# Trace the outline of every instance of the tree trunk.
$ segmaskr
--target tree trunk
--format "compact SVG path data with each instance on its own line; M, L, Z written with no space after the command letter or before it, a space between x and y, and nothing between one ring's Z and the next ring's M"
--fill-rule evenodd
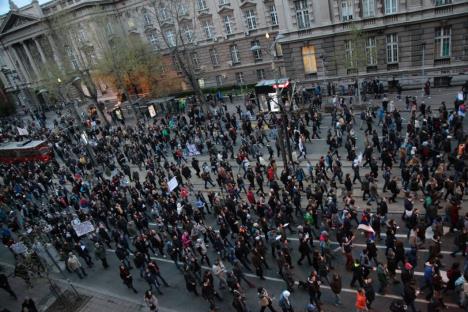
M197 79L193 72L192 68L190 68L190 64L186 64L179 53L176 50L174 53L185 76L192 88L201 105L201 109L205 112L207 112L208 106L204 96L203 92L200 87Z

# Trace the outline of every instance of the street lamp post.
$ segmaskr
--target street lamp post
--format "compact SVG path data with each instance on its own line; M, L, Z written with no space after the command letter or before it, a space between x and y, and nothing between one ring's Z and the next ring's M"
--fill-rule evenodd
M421 45L422 49L422 93L424 97L424 93L425 77L425 49L426 45L424 41Z
M272 70L274 75L276 75L275 82L275 90L277 103L280 109L280 116L278 133L279 141L285 170L289 170L289 162L294 165L294 162L292 158L292 152L289 138L289 134L287 130L289 124L287 115L285 110L285 106L282 100L282 90L279 85L280 80L281 76L279 69L276 68L275 59L276 61L276 47L278 40L282 39L285 35L278 34L273 41L269 47L269 53L271 57L271 64ZM266 39L271 39L268 31L265 35ZM286 148L288 155L286 156ZM285 149L285 141L286 143L286 147Z
M92 164L95 168L97 165L97 163L94 152L89 145L89 143L86 138L83 138L82 135L85 134L86 136L86 129L84 128L82 120L78 110L76 100L72 100L70 101L73 114L74 115L78 122L78 126L80 134L80 138L84 141L85 148L89 158L90 158ZM74 84L78 83L81 79L80 77L76 77L73 79L68 83ZM60 78L57 78L57 82L59 83L59 92L61 91L61 87L62 81ZM66 96L67 95L62 94L62 97L66 100L68 100Z

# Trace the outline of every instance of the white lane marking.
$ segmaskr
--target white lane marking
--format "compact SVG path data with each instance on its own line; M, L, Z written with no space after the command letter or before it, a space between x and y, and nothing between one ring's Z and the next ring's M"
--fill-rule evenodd
M401 296L386 294L387 295L375 294L379 297L383 297L393 299L402 299L402 297ZM264 275L265 280L267 280L277 282L286 282L282 279L273 277L265 276ZM149 257L152 259L167 263L174 263L174 261L167 259L156 257ZM346 288L342 288L343 293L344 292L351 293L356 293L355 289ZM253 274L247 273L243 274L249 277L258 279L259 277ZM423 299L417 299L414 301L422 303L427 303L429 302ZM458 308L458 305L449 303L445 304L450 307ZM331 290L330 286L322 285L321 284L321 288L324 289ZM417 276L422 276L425 274L422 272L415 272L413 273ZM202 266L203 269L207 270L211 270L211 268L206 266ZM115 251L111 249L107 249L107 251L111 252L115 252ZM397 273L401 273L401 270L396 270Z

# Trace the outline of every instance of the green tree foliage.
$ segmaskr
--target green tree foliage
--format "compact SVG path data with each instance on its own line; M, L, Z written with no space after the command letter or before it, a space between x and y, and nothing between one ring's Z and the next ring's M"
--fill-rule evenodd
M163 70L163 65L161 57L145 42L138 36L116 35L107 43L103 45L101 52L102 54L96 65L96 74L103 80L121 90L129 90L133 93L153 93L158 87L158 81Z

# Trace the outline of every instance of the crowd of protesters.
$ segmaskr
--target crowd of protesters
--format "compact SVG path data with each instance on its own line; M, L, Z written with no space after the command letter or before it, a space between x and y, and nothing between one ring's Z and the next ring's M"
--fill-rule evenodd
M10 248L27 230L51 242L70 274L76 274L80 279L87 278L86 268L100 264L106 270L116 270L125 286L135 293L142 291L133 285L134 276L138 275L148 283L143 299L151 311L157 311L164 292L170 289L171 280L160 268L154 255L171 259L185 279L187 291L206 299L210 310L215 310L226 290L230 293L235 311L246 312L255 308L246 304L245 293L256 287L260 311L292 311L306 303L294 301L293 291L303 287L309 294L308 312L324 310L320 286L328 284L335 297L331 304L341 305L342 276L333 270L339 265L345 265L352 279L350 287L357 287L356 311L371 309L377 293L385 294L391 283L401 283L402 302L415 312L415 298L423 292L430 312L444 307L447 293L456 294L459 306L467 306L465 279L468 275L468 215L460 213L468 184L468 172L465 164L467 136L463 128L464 102L444 103L434 110L423 102L408 97L409 120L403 122L402 114L393 101L382 93L380 108L356 112L344 98L335 97L328 133L321 133L323 118L320 108L320 90L308 98L298 111L289 114L284 133L297 157L284 166L278 166L281 150L277 129L286 122L276 115L257 112L255 100L249 100L235 112L227 111L227 104L220 103L213 109L203 109L192 100L182 113L162 115L150 122L105 125L98 122L87 123L89 142L93 155L85 147L75 118L66 115L57 117L52 128L45 128L46 118L40 118L28 124L29 138L47 139L53 147L56 157L48 163L27 163L0 165L2 242ZM286 287L275 303L266 288L260 287L245 272L254 272L261 280L269 267L275 266ZM444 226L448 226L456 242L452 255L457 258L443 280L441 273L444 263L441 252L441 239L445 235ZM328 149L318 161L309 160L305 145L320 137L326 139ZM396 202L405 207L401 217L406 227L407 240L397 239L398 226L389 211L389 205ZM25 125L20 121L10 120L2 124L2 140L20 140L15 127ZM79 237L72 224L90 220L96 231ZM305 259L312 273L306 277L297 276L293 267L304 265ZM365 236L366 248L352 246L361 229ZM417 285L414 273L416 267L424 269L423 284ZM33 253L38 244L31 236L24 240ZM336 241L344 258L344 262L333 255ZM119 268L109 266L108 257L118 257ZM298 237L298 248L293 248L289 237ZM187 146L193 146L201 155L190 155ZM352 163L352 171L343 167L344 158ZM175 177L178 187L171 191L169 182ZM378 251L376 241L383 241L386 249ZM23 268L23 279L28 279L31 272ZM423 246L429 249L428 254L417 253ZM393 302L391 309L398 309L401 302ZM107 253L106 249L114 249L115 255ZM269 253L276 263L267 261ZM19 268L23 256L17 255ZM356 203L362 199L364 208Z

